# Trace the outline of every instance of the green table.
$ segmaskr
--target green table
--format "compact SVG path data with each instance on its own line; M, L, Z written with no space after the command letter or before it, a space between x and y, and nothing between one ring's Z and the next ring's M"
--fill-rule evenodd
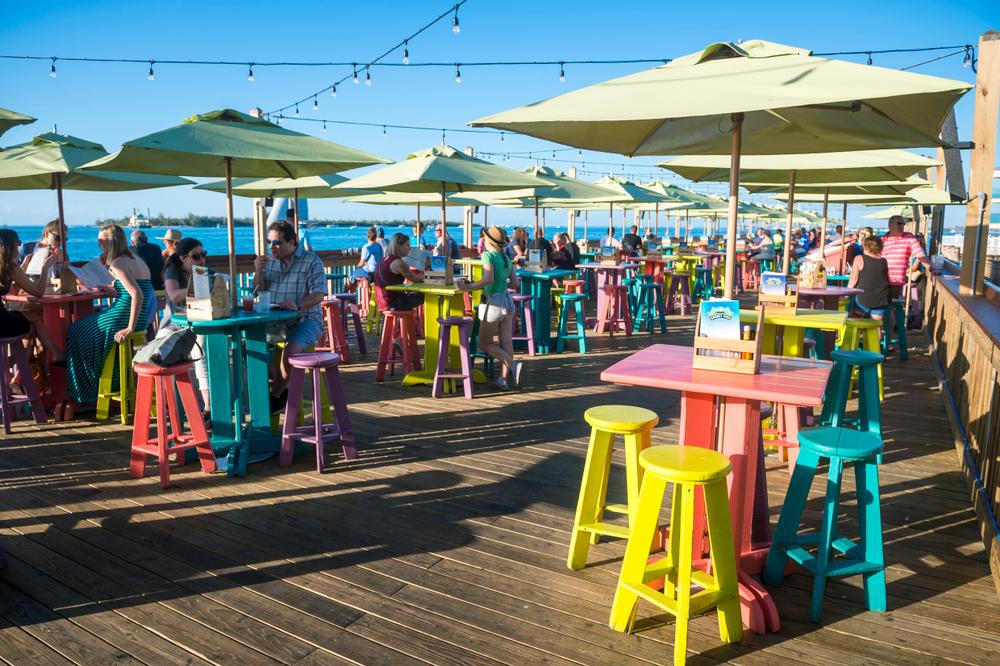
M220 470L226 470L229 476L245 476L248 462L256 462L278 454L281 437L272 433L268 368L267 329L270 324L295 319L297 312L274 310L266 313L236 311L231 318L206 321L187 321L185 316L175 315L171 318L177 324L190 327L196 334L205 335L205 354L208 366L210 406L212 427L211 444Z
M523 269L518 269L517 274L521 281L520 293L526 295L531 295L535 321L534 333L535 337L536 352L540 354L548 353L554 345L551 336L551 286L553 280L577 276L578 270L552 269L542 272L527 271Z

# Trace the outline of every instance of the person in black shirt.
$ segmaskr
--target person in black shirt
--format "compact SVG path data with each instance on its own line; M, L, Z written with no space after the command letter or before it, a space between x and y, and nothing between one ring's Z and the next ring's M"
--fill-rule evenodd
M137 229L132 231L131 236L132 245L130 250L148 266L154 291L164 290L163 276L164 262L161 249L158 245L149 243L147 236L143 231Z
M622 239L622 249L629 252L635 252L641 250L643 246L642 238L638 234L638 226L632 226L629 232L624 235Z
M569 239L568 234L561 233L556 236L555 241L557 249L552 256L552 262L557 268L569 270L575 270L580 258L580 251L578 246Z
M539 228L537 236L532 246L535 249L542 249L545 253L545 259L546 265L551 265L552 261L553 248L551 242L546 239L544 235L544 230Z

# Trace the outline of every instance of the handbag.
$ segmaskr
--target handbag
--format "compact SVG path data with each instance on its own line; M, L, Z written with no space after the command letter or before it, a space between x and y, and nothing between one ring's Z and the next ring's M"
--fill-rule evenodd
M191 353L196 344L196 334L188 328L180 328L160 337L156 338L138 349L133 358L133 363L150 364L165 367L192 360Z

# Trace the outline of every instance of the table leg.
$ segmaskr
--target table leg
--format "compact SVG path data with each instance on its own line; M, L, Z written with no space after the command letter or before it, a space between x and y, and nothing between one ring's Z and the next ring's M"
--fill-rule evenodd
M235 377L239 377L230 363L230 351L229 336L226 332L205 333L205 351L209 376L209 397L212 428L210 441L219 470L227 470L231 476L233 472L231 463L235 463L236 455L233 450L239 447L239 420L236 416L236 392L242 392L242 378L237 382Z
M551 279L532 279L532 289L536 323L535 327L536 349L539 354L545 354L549 353L551 345Z
M245 365L247 378L247 405L250 421L246 437L247 443L246 447L247 454L239 461L240 475L245 474L247 464L267 459L277 454L280 447L280 437L272 432L271 421L269 381L269 357L266 336L267 325L257 325L244 327L245 353L239 365Z
M42 316L44 325L58 346L65 351L66 345L66 331L68 322L71 318L69 311L73 309L73 303L53 303L51 304L43 304ZM65 366L49 365L49 383L55 421L63 421L65 407L68 402L67 391L67 378Z

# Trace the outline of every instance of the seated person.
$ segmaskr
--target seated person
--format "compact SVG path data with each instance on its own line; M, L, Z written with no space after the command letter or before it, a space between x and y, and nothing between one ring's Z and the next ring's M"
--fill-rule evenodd
M25 243L24 250L24 258L21 267L30 278L47 277L44 271L39 271L37 265L31 268L31 263L35 253L43 249L47 251L49 256L54 257L53 261L62 261L62 255L61 249L62 243L62 234L60 221L56 219L49 222L44 227L41 239L33 244Z
M164 289L163 275L164 263L163 251L158 245L149 243L147 236L141 229L131 231L131 252L145 263L149 269L154 291L160 291Z
M522 227L515 227L512 237L505 248L505 252L512 261L523 264L527 257L528 243L527 245L528 236L527 231Z
M642 239L638 234L638 226L632 226L629 231L622 237L621 244L622 249L628 252L639 252L643 247L643 243Z
M179 241L175 248L175 252L168 257L161 277L167 296L167 314L157 334L157 338L168 334L172 331L178 330L179 326L172 321L172 315L184 313L186 309L186 302L194 266L205 266L207 255L200 241L192 237L186 237ZM202 353L194 363L195 383L201 395L206 411L209 403L207 358ZM206 349L204 335L197 335L198 344L202 350ZM207 418L207 411L203 415Z
M749 244L748 248L751 252L749 260L758 262L766 260L770 261L774 261L775 257L775 250L770 231L766 229L760 229L760 240Z
M379 310L411 310L423 304L423 295L418 292L409 292L391 291L384 289L392 285L403 284L407 279L411 282L422 282L422 277L414 274L403 259L410 253L410 239L405 234L397 233L390 238L388 251L378 267L374 278L376 301Z
M434 256L447 256L455 260L461 259L461 254L459 244L449 234L447 238L447 244L445 241L442 227L439 224L435 229L436 242L433 251Z
M268 228L268 242L273 256L258 256L254 262L255 270L253 279L254 289L270 292L271 303L277 308L297 312L298 317L271 325L268 332L270 339L283 339L286 343L281 355L278 376L274 377L271 390L272 408L276 411L284 408L287 384L290 373L289 357L298 354L315 345L323 331L323 321L320 306L326 295L325 269L319 257L299 246L294 227L287 222L274 222Z
M608 234L605 238L601 240L601 247L609 246L617 249L621 247L621 243L614 236L615 231L613 226L609 226L608 230Z
M63 363L66 355L57 347L53 338L43 323L41 309L21 308L21 303L8 305L0 298L0 330L5 337L26 336L33 330L53 363ZM9 291L15 287L32 296L42 296L45 292L45 278L40 276L33 278L27 275L18 264L20 249L20 240L16 231L9 229L0 229L0 297L7 295ZM40 275L45 276L50 266L58 260L58 254L52 253L45 258Z
M884 319L890 300L890 286L887 260L881 256L883 243L881 238L873 234L863 240L863 254L854 258L848 287L863 289L863 293L855 296L851 308L861 315L880 320Z
M580 251L578 246L570 240L568 234L561 233L556 236L556 250L552 256L552 263L558 268L566 270L575 270L580 260Z
M546 266L550 266L552 263L552 256L554 249L551 242L546 239L544 235L545 231L539 228L537 237L531 245L532 249L540 249L544 251L545 255L545 262Z

